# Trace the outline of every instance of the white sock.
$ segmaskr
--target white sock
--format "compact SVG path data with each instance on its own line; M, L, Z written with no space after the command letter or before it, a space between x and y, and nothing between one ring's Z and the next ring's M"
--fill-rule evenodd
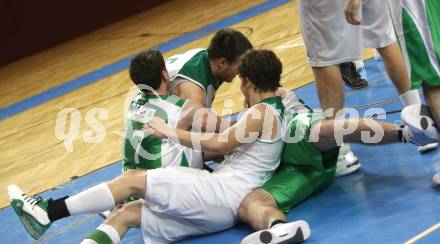
M85 239L79 244L100 244L95 241L90 239L89 239Z
M110 239L111 239L114 244L116 244L120 242L120 238L119 234L115 228L109 225L103 224L97 228L97 229L107 234Z
M109 225L103 224L101 225L96 229L104 233L108 236L107 237L111 239L112 243L113 244L117 244L120 242L120 238L119 234L116 229ZM99 242L103 242L98 240L97 241L90 239L85 239L80 243L83 244L99 244ZM86 237L89 238L93 238L91 237Z
M96 213L113 208L115 205L115 201L111 192L107 184L105 183L101 183L86 190L80 193L66 199L65 202L70 215L84 214L89 213Z
M415 90L410 90L400 95L400 99L405 107L412 105L422 104L421 103L421 101L419 93L417 89L413 89Z

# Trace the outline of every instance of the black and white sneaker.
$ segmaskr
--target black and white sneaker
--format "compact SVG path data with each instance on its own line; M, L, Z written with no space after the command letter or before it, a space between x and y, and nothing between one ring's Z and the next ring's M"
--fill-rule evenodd
M344 83L351 88L356 89L361 89L367 86L368 86L368 82L364 79L361 76L358 71L354 62L345 62L347 63L343 63L339 64L340 71L343 79Z
M418 146L424 146L433 143L437 143L440 137L439 132L430 112L430 108L425 105L411 105L404 108L401 113L401 118L403 122L409 129L405 139L410 142Z
M257 231L245 237L241 242L241 244L265 244L288 243L300 243L309 238L311 232L308 223L302 220L293 222L278 224L269 229Z

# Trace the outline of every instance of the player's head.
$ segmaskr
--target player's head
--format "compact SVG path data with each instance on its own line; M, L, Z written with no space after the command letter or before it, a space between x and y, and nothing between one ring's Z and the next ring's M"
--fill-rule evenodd
M252 93L275 92L280 86L280 82L282 70L282 63L273 51L267 50L249 50L242 56L238 67L240 78L242 82L241 87L241 91L245 96L247 105L249 103L249 98Z
M212 70L214 75L223 81L231 82L238 73L238 63L240 56L248 50L253 48L253 47L249 40L241 32L228 28L222 29L217 32L212 39L208 48L208 54L211 64Z
M166 68L164 59L160 51L154 49L150 49L140 53L133 58L129 66L129 73L132 80L142 91L146 92L150 91L146 88L148 87L157 91L163 82L166 86L168 84L169 78Z

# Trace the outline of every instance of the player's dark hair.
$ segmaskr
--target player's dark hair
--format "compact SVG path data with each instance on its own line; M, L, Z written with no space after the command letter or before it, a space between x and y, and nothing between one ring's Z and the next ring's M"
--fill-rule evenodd
M225 58L228 63L233 63L238 60L241 55L248 50L253 48L253 47L249 40L241 32L228 28L219 30L212 39L208 48L208 55L209 59L220 58Z
M259 90L263 92L272 91L276 91L280 84L281 75L282 71L282 66L281 62L274 52L267 50L249 50L242 56L240 61L239 68L239 74L244 78L248 78L255 86Z
M162 72L165 68L165 62L163 57L160 51L154 49L150 49L140 53L133 58L129 66L129 71L130 77L135 84L141 89L143 87L139 85L145 85L149 86L154 89L156 89L160 87L162 79ZM145 93L148 90L142 89Z

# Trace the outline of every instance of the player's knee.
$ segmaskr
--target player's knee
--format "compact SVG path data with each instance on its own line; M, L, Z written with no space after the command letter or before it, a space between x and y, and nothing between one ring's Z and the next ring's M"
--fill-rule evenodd
M135 202L130 202L125 204L121 204L115 207L115 208L110 215L107 220L107 223L115 225L121 225L127 227L131 227L140 226L142 205L141 201L133 201Z
M126 185L129 189L132 195L140 196L144 196L145 192L146 184L146 172L148 171L142 170L128 170L121 175L120 178L121 183Z
M239 213L240 217L245 217L249 216L251 211L253 212L257 212L261 209L265 208L266 207L276 207L276 203L272 196L267 192L266 191L261 189L258 189L250 193L244 198L240 204Z

